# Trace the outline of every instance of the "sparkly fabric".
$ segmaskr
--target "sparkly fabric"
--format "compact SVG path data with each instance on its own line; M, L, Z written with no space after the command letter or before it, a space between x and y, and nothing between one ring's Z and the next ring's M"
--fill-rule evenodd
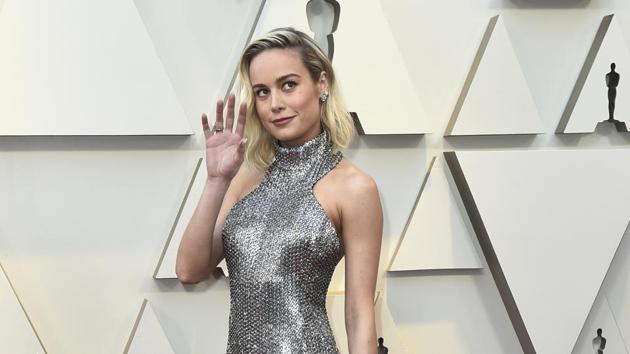
M320 354L339 353L329 323L325 306L328 287L334 270L343 255L343 245L324 209L314 196L312 189L316 182L338 164L342 157L341 152L334 154L330 150L328 133L323 129L319 135L299 146L287 148L279 146L275 140L276 157L258 186L234 205L226 217L223 233L224 253L228 269L231 302L227 354L248 353L315 353Z

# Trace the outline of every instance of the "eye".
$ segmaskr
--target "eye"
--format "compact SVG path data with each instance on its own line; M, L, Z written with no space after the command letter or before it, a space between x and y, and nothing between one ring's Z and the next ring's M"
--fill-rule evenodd
M283 88L290 89L291 89L297 86L297 83L294 81L290 80L283 83Z
M268 92L268 90L263 88L255 91L255 96L259 97L263 97L267 96Z

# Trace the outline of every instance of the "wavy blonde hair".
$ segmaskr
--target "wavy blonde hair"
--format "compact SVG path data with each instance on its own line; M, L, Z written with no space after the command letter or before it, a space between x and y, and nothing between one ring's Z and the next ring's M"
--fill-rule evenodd
M244 133L248 142L245 154L245 161L248 165L260 170L264 169L270 165L275 155L275 148L273 144L274 137L265 130L261 123L255 107L255 97L249 75L250 64L253 58L265 50L274 48L285 49L295 49L299 54L313 81L317 82L322 71L327 72L329 97L322 105L322 124L329 134L332 153L337 153L349 145L356 133L352 118L345 108L339 90L331 61L312 38L303 32L290 27L273 29L260 38L250 43L244 50L239 63L239 87L241 94L241 102L247 102L247 119Z

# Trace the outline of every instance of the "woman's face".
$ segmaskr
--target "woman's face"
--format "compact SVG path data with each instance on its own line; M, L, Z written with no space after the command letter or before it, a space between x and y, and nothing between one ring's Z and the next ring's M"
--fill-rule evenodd
M314 82L296 50L292 49L274 49L266 50L255 56L250 64L249 74L255 99L255 107L263 127L275 138L281 141L281 145L288 147L300 145L307 141L316 137L320 132L320 109L319 96L327 88L326 74L322 73L318 82Z

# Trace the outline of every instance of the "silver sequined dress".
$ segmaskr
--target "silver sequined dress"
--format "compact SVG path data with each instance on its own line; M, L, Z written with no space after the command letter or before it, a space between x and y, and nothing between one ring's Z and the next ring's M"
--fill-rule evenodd
M287 148L279 146L275 140L276 157L258 186L234 205L226 217L223 233L224 253L229 274L230 297L231 301L227 350L228 354L247 353L309 353L318 354L339 353L329 323L325 306L327 290L335 267L343 256L343 246L332 223L312 192L313 185L338 164L342 157L341 152L333 154L330 149L328 132L323 129L319 135L299 146Z

